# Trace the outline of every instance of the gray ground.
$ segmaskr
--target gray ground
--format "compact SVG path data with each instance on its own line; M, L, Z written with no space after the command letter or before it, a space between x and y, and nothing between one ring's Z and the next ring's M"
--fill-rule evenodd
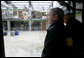
M19 36L11 36L7 35L9 36L4 36L5 49L5 53L6 57L41 57L41 55L43 48L45 38L46 34L46 31L20 31L19 34Z

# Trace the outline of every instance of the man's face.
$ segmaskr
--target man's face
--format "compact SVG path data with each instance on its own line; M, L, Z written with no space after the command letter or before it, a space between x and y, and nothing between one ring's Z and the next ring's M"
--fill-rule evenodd
M65 23L69 20L69 16L68 15L64 15L64 23Z
M47 15L47 19L49 24L51 24L55 19L56 18L52 15L52 11L49 11Z

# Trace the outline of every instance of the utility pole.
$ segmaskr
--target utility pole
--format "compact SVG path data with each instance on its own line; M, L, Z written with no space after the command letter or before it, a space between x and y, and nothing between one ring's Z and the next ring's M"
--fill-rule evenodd
M31 1L29 1L29 31L31 31L31 21L32 17L31 16L32 8Z

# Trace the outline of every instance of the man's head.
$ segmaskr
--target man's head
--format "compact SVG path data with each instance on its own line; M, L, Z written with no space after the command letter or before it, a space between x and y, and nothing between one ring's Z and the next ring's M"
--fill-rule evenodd
M58 8L53 8L49 10L47 18L49 24L51 24L55 21L62 21L63 20L64 12L62 9Z

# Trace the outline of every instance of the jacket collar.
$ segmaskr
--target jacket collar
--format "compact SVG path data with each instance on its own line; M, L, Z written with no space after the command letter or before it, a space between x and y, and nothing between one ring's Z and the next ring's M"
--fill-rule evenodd
M54 21L49 27L47 30L47 31L50 30L56 26L63 25L64 25L64 24L58 21Z
M47 31L52 29L56 24L56 21L52 23L47 30Z

